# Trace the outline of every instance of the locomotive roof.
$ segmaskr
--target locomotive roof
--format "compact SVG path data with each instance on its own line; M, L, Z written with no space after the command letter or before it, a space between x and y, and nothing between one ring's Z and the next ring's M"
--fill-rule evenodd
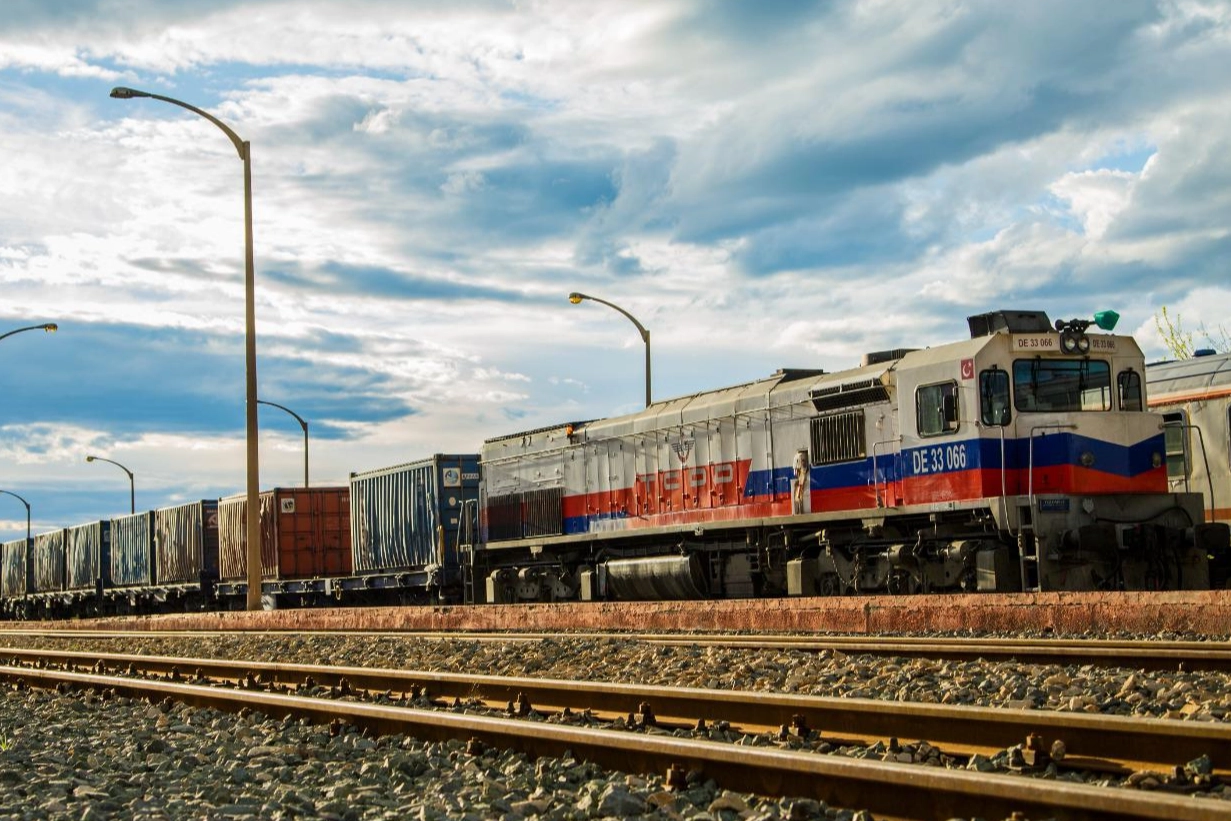
M1224 389L1217 392L1222 395L1231 390L1231 353L1196 356L1188 359L1166 361L1148 364L1146 374L1151 404L1161 403L1169 399L1175 401L1200 398L1214 389Z
M644 409L627 414L580 422L563 423L486 439L485 444L547 433L563 433L566 429L602 431L604 435L621 435L650 431L672 426L704 423L713 417L712 408L720 406L723 417L732 412L761 411L784 402L770 402L770 397L781 396L789 390L790 396L785 402L804 400L818 392L829 393L847 386L854 388L884 381L887 373L896 369L925 367L948 362L957 363L976 354L1008 331L998 330L992 333L921 349L899 349L884 353L885 357L873 354L871 363L830 373L815 369L783 369L765 378L657 401Z

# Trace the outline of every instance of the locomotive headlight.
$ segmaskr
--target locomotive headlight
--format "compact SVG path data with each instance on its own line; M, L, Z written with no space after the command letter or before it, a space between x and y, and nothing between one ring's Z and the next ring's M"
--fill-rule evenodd
M1077 337L1067 330L1061 334L1061 348L1064 353L1069 354L1076 352L1078 344Z
M1076 338L1076 345L1078 353L1084 354L1088 353L1090 346L1090 340L1086 335L1082 334Z
M1085 451L1080 454L1079 460L1081 465L1088 468L1094 466L1095 462L1095 454L1091 451Z
M1152 466L1155 468L1161 467L1163 463L1163 459L1162 455L1158 452L1154 452L1152 455Z

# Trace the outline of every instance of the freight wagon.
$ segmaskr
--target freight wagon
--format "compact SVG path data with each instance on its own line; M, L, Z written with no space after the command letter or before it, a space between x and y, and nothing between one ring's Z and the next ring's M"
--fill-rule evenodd
M30 603L36 616L53 617L58 616L64 603L62 599L65 583L65 532L62 528L53 531L41 533L34 536L31 551L31 561L32 571L30 593Z
M110 521L97 521L71 527L65 529L65 550L66 560L64 598L70 612L85 615L94 615L102 612L104 591L110 584Z
M473 541L473 524L477 509L479 473L478 454L437 454L424 460L350 475L351 530L355 578L337 581L340 597L365 591L364 601L409 603L460 599L464 582L461 543Z
M3 612L7 617L16 619L28 617L27 593L29 589L29 557L31 540L22 538L0 543L0 598L3 602Z
M110 550L109 575L103 587L104 608L115 612L185 611L212 607L218 575L217 501L201 500L170 507L114 518L109 521Z
M276 488L260 493L262 590L271 606L308 605L326 601L333 593L331 578L350 576L352 569L349 515L349 492L347 487L322 487L318 488ZM247 583L247 494L238 494L219 500L218 508L219 574L218 595L227 607L242 608L246 599Z

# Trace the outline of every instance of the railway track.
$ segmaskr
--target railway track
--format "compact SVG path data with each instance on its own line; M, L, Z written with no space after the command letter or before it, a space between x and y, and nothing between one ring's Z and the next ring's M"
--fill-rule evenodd
M1033 818L1048 815L1092 819L1225 819L1226 805L1216 800L865 760L648 733L640 733L358 701L318 698L263 689L305 675L320 681L336 675L335 691L391 684L390 672L277 665L231 664L190 659L55 654L41 661L24 651L6 650L0 678L44 688L85 688L158 702L166 698L232 711L247 709L271 715L292 715L323 723L343 722L376 733L401 733L428 740L469 739L473 753L487 745L518 750L532 756L559 756L566 752L610 768L668 776L668 784L681 784L685 772L696 770L727 788L768 795L808 797L910 820L963 816L1008 817L1017 812ZM419 680L400 679L405 686L475 688L479 677L410 674ZM233 678L231 688L167 680L200 662L202 675ZM635 700L647 696L646 688L619 688L609 693L599 684L583 696ZM563 699L567 692L587 689L584 682L554 682L555 689L532 690L537 697ZM688 703L704 703L708 712L716 707L700 693L675 693L681 713ZM486 696L497 697L524 681L487 681ZM128 676L129 664L137 672L139 667L162 674L161 680ZM735 709L744 694L725 693L721 709ZM766 698L753 693L750 709L767 709ZM96 672L51 668L47 665L92 666ZM786 703L772 709L797 709L800 703ZM125 675L105 672L123 665ZM881 710L893 705L878 701Z
M157 676L178 681L188 678L250 689L284 690L328 687L334 694L407 699L444 708L464 705L517 714L564 717L582 716L591 721L621 723L622 727L691 730L716 725L749 735L825 742L828 748L878 744L894 750L900 740L924 739L958 759L1024 746L1024 768L1037 771L1053 763L1052 749L1064 749L1063 758L1054 761L1062 769L1096 771L1118 776L1146 770L1167 772L1203 755L1218 765L1214 777L1231 776L1231 725L1041 711L970 707L752 692L369 668L281 664L225 660L0 648L0 660L15 666L56 666L67 670L122 671L129 676Z
M569 636L633 641L670 646L699 646L767 650L824 651L910 658L1005 661L1014 660L1022 663L1066 665L1074 664L1122 667L1148 671L1173 670L1231 672L1231 642L1220 641L1051 639L1027 638L980 638L867 636L823 636L788 634L730 634L596 633L585 632ZM427 641L454 641L507 642L543 640L548 634L517 632L367 632L323 631L314 635L417 638ZM179 638L202 635L201 631L112 631L35 629L0 630L0 638L39 637L60 639L113 638ZM297 635L312 636L313 631L295 631ZM234 631L234 635L257 635L247 631Z

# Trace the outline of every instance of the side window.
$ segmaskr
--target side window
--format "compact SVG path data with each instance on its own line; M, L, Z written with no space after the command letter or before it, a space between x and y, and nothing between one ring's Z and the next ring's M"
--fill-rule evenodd
M1008 371L993 369L980 372L980 416L982 424L989 426L1005 426L1011 421L1009 379Z
M1144 411L1140 375L1130 369L1118 373L1119 406L1121 411Z
M1189 476L1190 470L1187 442L1188 441L1187 414L1182 411L1163 413L1166 462L1167 474L1169 479L1182 479Z
M935 436L953 432L958 429L957 385L955 381L919 387L916 392L916 409L917 429L919 436Z

